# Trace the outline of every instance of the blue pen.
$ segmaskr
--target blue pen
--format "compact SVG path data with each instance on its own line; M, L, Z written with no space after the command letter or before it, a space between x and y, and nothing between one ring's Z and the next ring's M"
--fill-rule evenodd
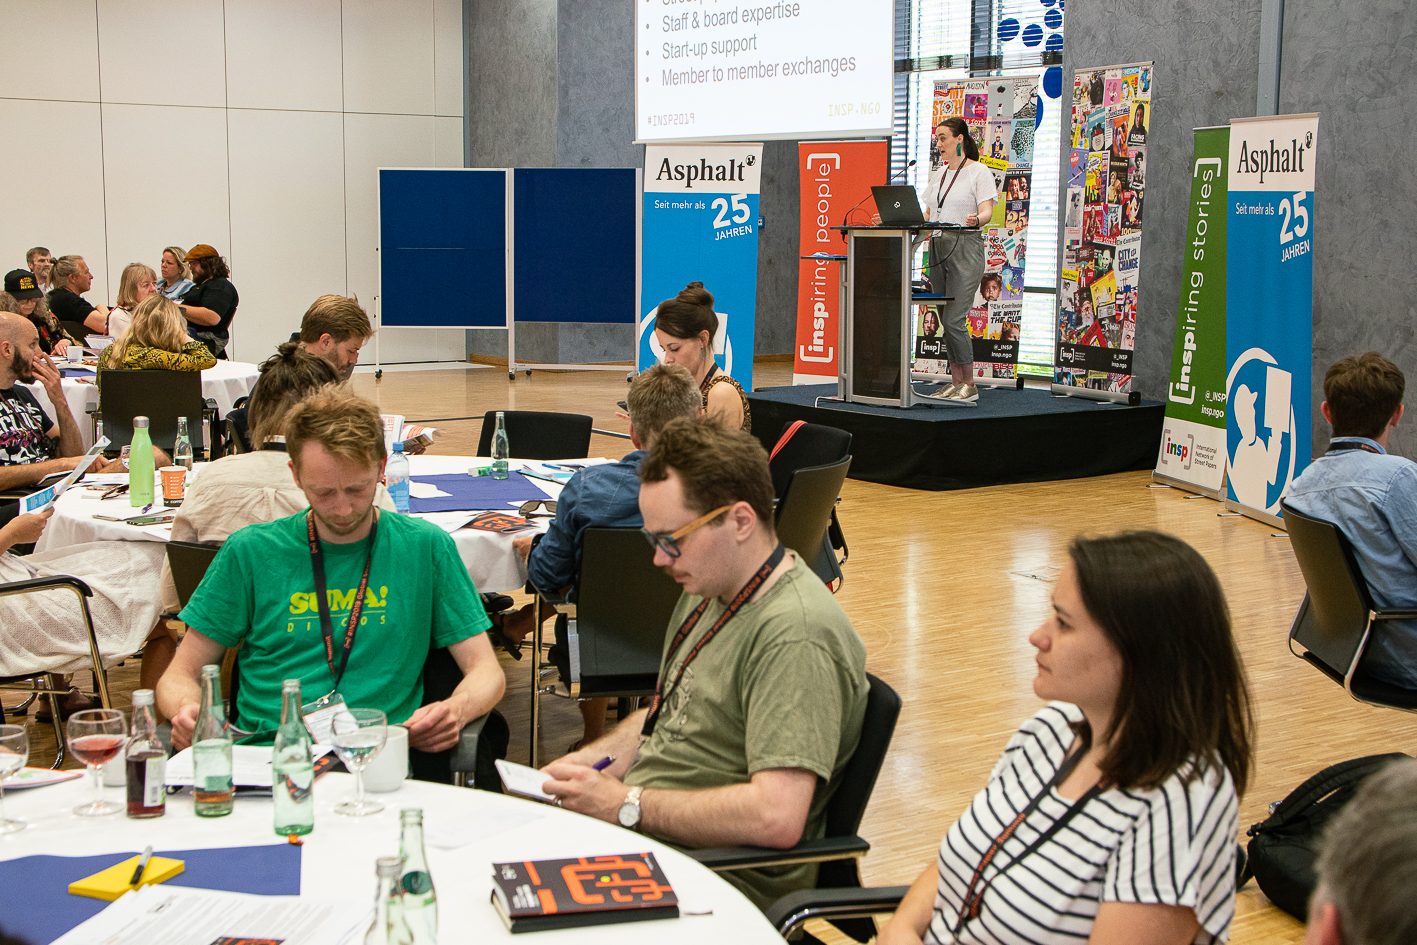
M602 771L611 765L616 760L616 756L607 756L593 766L593 769L597 771Z

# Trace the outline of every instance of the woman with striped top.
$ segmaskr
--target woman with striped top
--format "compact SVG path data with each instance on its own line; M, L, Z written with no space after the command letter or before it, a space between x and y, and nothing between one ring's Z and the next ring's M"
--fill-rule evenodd
M1029 639L1038 651L1034 691L1050 703L1019 727L984 787L943 839L936 862L923 871L878 939L881 943L981 943L1013 945L1227 942L1233 913L1238 804L1250 771L1253 723L1248 692L1219 582L1202 557L1181 540L1152 531L1074 540L1052 598L1053 614Z

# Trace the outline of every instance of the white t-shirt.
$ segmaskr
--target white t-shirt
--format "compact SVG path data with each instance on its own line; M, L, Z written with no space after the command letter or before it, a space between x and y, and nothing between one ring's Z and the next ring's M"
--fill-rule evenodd
M1106 789L1097 794L1036 851L1017 859L1073 805L1053 789L1003 845L974 889L984 888L979 915L965 922L956 938L952 933L972 876L991 844L1055 775L1075 737L1069 724L1084 719L1076 705L1050 703L1016 732L985 786L942 841L938 859L939 881L932 919L923 939L926 944L983 943L990 945L1080 945L1087 941L1101 901L1191 906L1200 924L1196 943L1227 942L1235 907L1235 857L1239 805L1230 772L1219 764L1188 783L1174 774L1157 789Z
M947 163L943 163L930 177L922 202L930 221L964 225L967 215L978 212L979 204L987 200L997 201L998 195L993 174L990 169L981 163L969 161L958 172L959 179L950 185L957 174L950 171ZM941 206L941 197L947 189L948 193ZM980 221L982 225L987 225L987 221Z

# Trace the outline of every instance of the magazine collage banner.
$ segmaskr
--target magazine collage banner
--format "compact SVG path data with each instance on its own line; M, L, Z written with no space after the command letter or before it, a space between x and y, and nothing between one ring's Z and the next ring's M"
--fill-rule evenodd
M691 281L700 281L712 295L720 326L712 344L718 367L751 391L754 353L760 180L762 144L646 146L642 219L641 308L637 330L637 370L642 371L661 360L664 353L652 330L660 301L674 298Z
M1100 392L1113 400L1130 393L1137 318L1138 281L1146 175L1148 131L1152 122L1153 66L1148 62L1079 70L1075 76L1067 186L1064 201L1064 244L1055 353L1055 385Z
M800 210L799 238L800 256L846 254L844 233L834 227L844 224L870 225L876 211L871 186L887 179L888 142L878 141L813 141L799 144ZM840 263L832 260L800 258L793 380L793 385L835 383L839 374Z
M1177 322L1161 447L1153 478L1216 499L1222 498L1226 461L1226 298L1229 130L1228 126L1195 129L1191 179L1191 190Z
M1263 521L1282 525L1280 502L1295 477L1309 464L1311 456L1311 405L1314 193L1318 114L1233 119L1229 131L1227 222L1229 277L1226 289L1226 310L1245 314L1226 325L1226 379L1228 471L1226 507Z
M935 84L931 128L931 173L938 169L945 159L934 146L934 131L944 118L963 118L980 149L980 161L991 169L999 196L992 219L985 224L986 266L979 285L962 288L974 296L968 318L976 377L986 385L994 378L1013 384L1016 373L1022 322L1025 261L1035 135L1040 116L1038 76L940 81ZM934 306L917 306L913 373L924 378L948 373L944 333Z

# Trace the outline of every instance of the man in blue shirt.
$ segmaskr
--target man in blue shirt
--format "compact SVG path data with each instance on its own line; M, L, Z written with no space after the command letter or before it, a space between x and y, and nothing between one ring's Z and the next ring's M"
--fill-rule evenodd
M670 421L679 417L695 417L702 411L702 397L690 373L680 366L656 365L635 377L626 400L631 424L631 441L636 449L615 463L588 467L571 478L557 498L555 517L545 535L518 537L513 544L526 560L529 581L550 594L564 589L568 602L577 600L582 543L585 530L590 527L640 527L643 523L638 503L640 484L638 470L655 436ZM584 744L603 735L607 699L588 699L579 703L585 723ZM532 628L534 602L507 618L502 632L516 646Z
M1300 512L1335 523L1349 540L1377 607L1417 607L1417 463L1387 453L1388 438L1404 414L1405 376L1391 361L1373 351L1336 362L1325 375L1322 413L1334 432L1327 452L1312 463L1292 485L1285 501ZM1364 667L1375 677L1391 684L1417 689L1417 626L1405 621L1380 624L1370 639Z

